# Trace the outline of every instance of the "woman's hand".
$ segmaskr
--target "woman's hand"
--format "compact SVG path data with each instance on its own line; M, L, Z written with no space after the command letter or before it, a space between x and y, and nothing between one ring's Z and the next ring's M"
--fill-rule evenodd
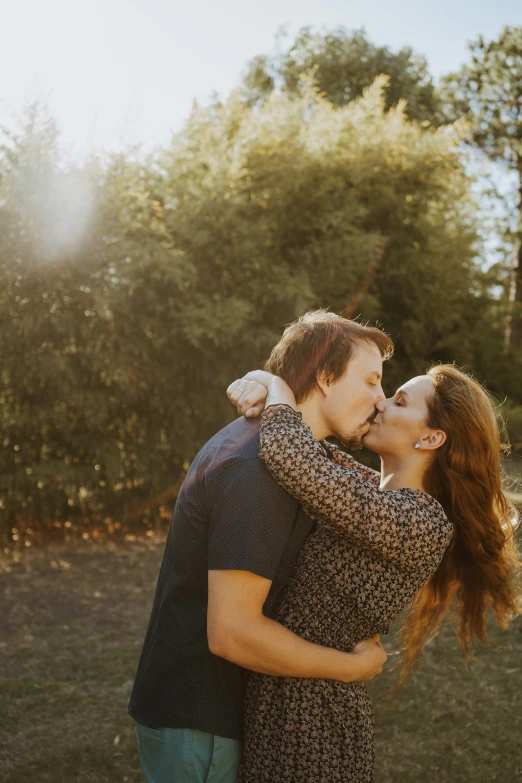
M251 418L259 416L268 405L285 403L296 409L295 396L290 388L281 378L264 371L256 370L235 381L228 387L227 392L228 397L236 406L239 414Z
M238 413L246 417L253 418L259 416L264 410L268 393L267 387L255 381L247 381L245 377L235 381L227 388L227 395L232 402L236 405Z

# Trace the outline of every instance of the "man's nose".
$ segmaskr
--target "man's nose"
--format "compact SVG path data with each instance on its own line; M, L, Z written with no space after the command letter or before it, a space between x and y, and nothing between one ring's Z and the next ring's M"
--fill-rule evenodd
M386 399L381 385L380 384L378 388L376 391L376 400L379 401L384 400Z

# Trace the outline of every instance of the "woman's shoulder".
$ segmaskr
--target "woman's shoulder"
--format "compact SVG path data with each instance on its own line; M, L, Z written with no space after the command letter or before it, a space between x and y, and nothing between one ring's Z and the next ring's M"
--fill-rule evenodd
M440 502L435 498L423 490L409 487L403 487L394 491L408 498L412 505L414 507L421 511L424 517L435 524L445 527L452 531L453 526Z

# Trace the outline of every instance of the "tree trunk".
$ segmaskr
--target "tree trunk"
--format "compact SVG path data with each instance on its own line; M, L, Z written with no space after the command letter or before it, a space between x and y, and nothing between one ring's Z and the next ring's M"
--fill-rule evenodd
M511 303L509 345L512 350L522 349L522 241L518 249L517 267L513 271L513 278Z
M522 169L519 162L519 174L520 178L519 195L519 207L520 211L519 224L519 245L517 255L517 262L512 273L512 277L510 295L510 311L506 327L506 347L513 352L522 349Z
M352 296L352 297L340 315L345 318L352 318L361 300L371 285L381 263L388 244L389 240L383 238L380 244L378 254L375 259L370 265L364 275L360 284Z

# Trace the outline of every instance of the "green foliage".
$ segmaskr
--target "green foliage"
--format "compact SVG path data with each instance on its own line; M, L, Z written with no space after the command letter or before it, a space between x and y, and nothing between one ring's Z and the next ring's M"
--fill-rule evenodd
M501 159L517 170L522 170L522 27L506 27L497 39L488 42L481 36L469 45L471 62L463 66L460 70L445 77L441 84L446 114L452 119L465 116L470 124L473 139L492 159Z
M133 523L173 500L184 470L202 443L235 415L223 391L236 376L261 364L286 325L307 308L324 307L382 324L397 342L397 355L387 370L387 390L436 361L455 361L477 371L483 381L509 376L509 366L498 372L502 341L502 307L491 294L492 278L480 271L474 202L465 170L459 125L434 131L406 120L403 104L387 112L383 77L355 101L336 108L305 78L297 95L275 92L253 109L237 93L209 108L195 108L182 132L168 146L145 159L131 151L76 167L61 162L55 128L33 114L21 132L7 140L0 162L0 261L4 285L1 291L3 444L0 496L3 534L27 528ZM513 402L521 403L519 386L513 389Z
M518 225L511 238L517 248L512 273L510 317L508 321L507 341L516 355L522 347L522 27L506 27L497 39L487 43L482 36L470 44L471 62L443 80L442 93L446 116L451 118L465 117L469 124L471 140L493 160L499 160L517 175L518 192L514 200L518 201Z
M369 40L364 29L349 31L342 27L329 31L316 32L311 27L304 27L298 33L293 43L285 50L273 56L259 56L252 59L246 69L243 79L243 95L251 105L261 102L277 87L289 94L299 94L302 73L313 73L320 91L336 106L343 106L361 95L364 89L370 86L379 75L387 75L389 79L385 93L385 105L387 109L398 105L399 101L407 101L406 112L409 118L430 123L439 124L441 120L440 102L424 57L415 53L410 47L404 47L395 53L385 46L376 46Z

